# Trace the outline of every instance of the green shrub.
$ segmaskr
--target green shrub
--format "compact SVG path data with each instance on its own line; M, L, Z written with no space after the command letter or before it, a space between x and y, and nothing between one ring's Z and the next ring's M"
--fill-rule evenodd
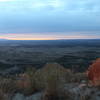
M42 68L37 71L36 72L34 76L35 82L38 88L43 89L41 88L46 88L47 84L51 81L48 80L54 81L53 80L57 83L63 83L64 84L70 82L71 76L72 76L71 73L72 75L71 71L70 71L66 69L62 66L56 63L49 63L47 64Z

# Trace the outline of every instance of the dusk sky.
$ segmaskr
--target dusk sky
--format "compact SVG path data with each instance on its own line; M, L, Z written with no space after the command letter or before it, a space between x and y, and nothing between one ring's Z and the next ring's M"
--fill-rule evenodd
M3 39L22 40L43 40L62 39L78 39L99 38L100 40L100 0L0 0L0 38Z

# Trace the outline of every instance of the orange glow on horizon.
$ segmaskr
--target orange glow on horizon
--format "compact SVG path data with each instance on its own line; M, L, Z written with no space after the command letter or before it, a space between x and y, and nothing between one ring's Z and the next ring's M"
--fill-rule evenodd
M33 33L28 34L24 34L20 33L22 34L5 34L1 36L0 35L0 39L4 39L13 40L52 40L65 39L100 39L100 36L90 35L91 36L85 35L80 35L82 34L76 35L66 35L62 34L64 35L58 34L60 35L54 34L44 34L46 35L42 34L31 34Z

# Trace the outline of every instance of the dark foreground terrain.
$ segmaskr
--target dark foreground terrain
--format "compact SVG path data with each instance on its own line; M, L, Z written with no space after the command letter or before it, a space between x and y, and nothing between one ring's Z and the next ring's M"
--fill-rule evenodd
M67 69L60 65L56 63L47 63L46 65L39 69L32 68L28 68L22 73L16 75L8 76L0 76L0 100L100 100L100 87L98 86L93 86L90 82L90 81L85 72L83 73L78 73L80 72L75 73L68 69Z

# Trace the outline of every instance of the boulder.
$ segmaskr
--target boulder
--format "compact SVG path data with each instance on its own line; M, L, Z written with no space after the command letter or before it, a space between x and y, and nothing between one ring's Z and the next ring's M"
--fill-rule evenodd
M41 100L42 94L42 92L38 92L38 93L33 94L29 96L25 96L25 95L19 93L15 94L13 98L11 99L14 100Z

